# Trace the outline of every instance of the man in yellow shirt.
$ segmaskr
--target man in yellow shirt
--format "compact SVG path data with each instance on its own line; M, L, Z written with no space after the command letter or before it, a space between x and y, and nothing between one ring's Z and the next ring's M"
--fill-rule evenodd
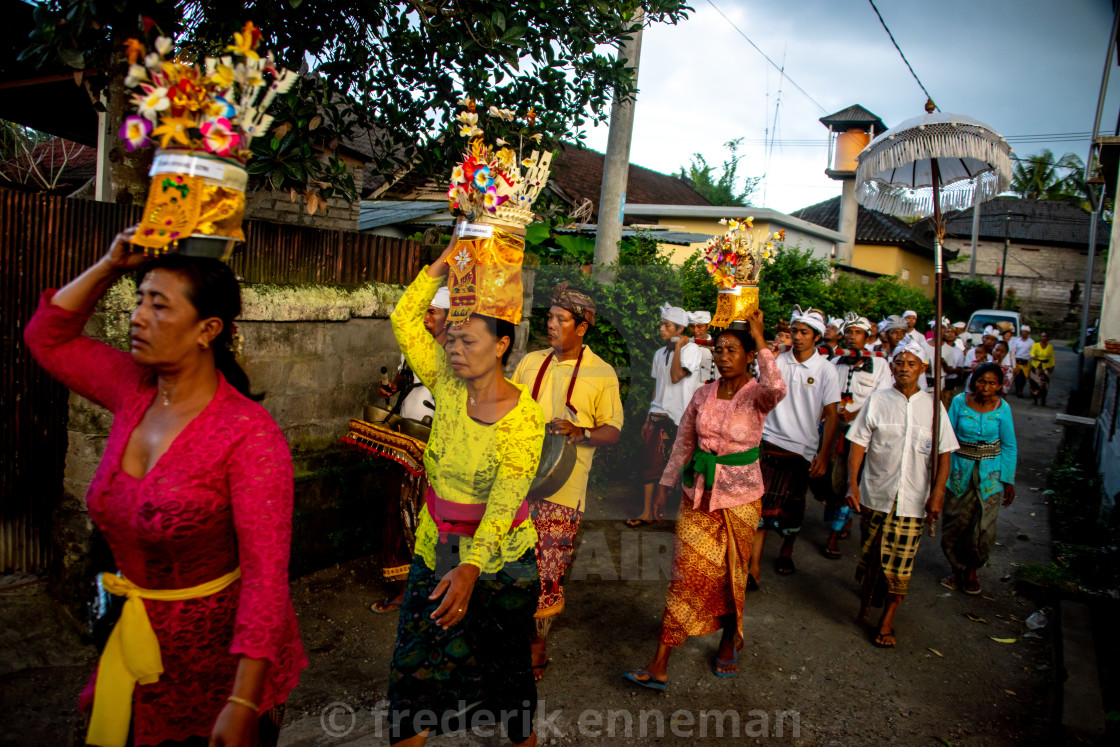
M563 282L555 289L550 300L548 331L550 348L530 353L521 360L513 377L515 384L528 388L543 410L549 434L563 434L576 449L577 459L571 475L555 494L544 496L529 495L530 511L539 536L537 559L541 583L541 593L536 614L537 634L533 644L533 664L535 677L539 680L548 662L545 639L552 623L564 607L563 576L572 559L574 542L585 507L587 481L596 447L614 444L619 440L624 415L615 370L583 344L583 338L595 321L596 304L591 297Z

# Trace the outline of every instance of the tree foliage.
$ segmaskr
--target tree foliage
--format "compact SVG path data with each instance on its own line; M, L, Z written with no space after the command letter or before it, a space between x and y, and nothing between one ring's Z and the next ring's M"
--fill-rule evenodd
M1084 163L1078 156L1072 153L1067 153L1057 159L1049 149L1043 149L1041 152L1016 161L1013 171L1011 190L1024 198L1042 200L1070 200L1080 202L1087 197L1086 186L1083 179Z
M442 172L455 153L441 145L460 99L464 96L517 111L537 110L545 148L564 139L582 139L587 121L606 121L614 92L631 93L637 88L631 71L613 52L635 28L634 11L644 5L646 23L677 23L692 9L679 0L570 0L562 3L531 0L374 0L358 3L341 0L278 0L274 2L233 0L46 0L35 9L36 29L21 56L43 65L62 65L75 70L109 70L109 86L125 77L125 65L119 50L125 38L137 37L148 43L156 33L173 36L187 57L218 53L247 19L265 32L262 48L273 50L279 62L291 69L312 68L318 90L304 92L339 128L325 136L293 121L283 162L291 164L310 153L336 158L340 139L370 129L380 135L372 145L375 169L388 175L407 162L419 160L419 168ZM328 171L281 167L264 170L280 179L282 188L305 188L318 177L341 189ZM110 109L122 108L128 100L119 96L110 101ZM255 153L259 159L276 154Z
M682 166L680 176L690 181L694 189L712 204L718 206L750 206L752 197L760 181L760 177L745 177L740 183L738 175L738 165L743 156L737 152L743 138L738 138L724 144L729 152L728 158L724 160L717 177L714 169L700 152L693 154L692 162L687 168Z

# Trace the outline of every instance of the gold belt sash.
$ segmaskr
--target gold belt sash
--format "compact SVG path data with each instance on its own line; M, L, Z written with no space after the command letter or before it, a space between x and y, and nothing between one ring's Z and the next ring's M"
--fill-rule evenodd
M111 632L99 660L93 707L86 743L100 747L125 747L131 720L132 698L135 684L154 684L163 672L159 642L152 627L142 600L179 601L209 596L227 587L242 576L239 567L229 573L205 583L185 589L150 590L139 587L124 578L109 574L103 574L102 583L108 593L126 597L120 617Z

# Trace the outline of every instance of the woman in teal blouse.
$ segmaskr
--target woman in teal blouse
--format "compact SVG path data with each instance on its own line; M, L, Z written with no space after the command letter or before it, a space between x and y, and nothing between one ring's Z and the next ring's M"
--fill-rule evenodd
M977 575L978 568L987 564L990 550L995 541L999 507L1010 505L1015 497L1014 484L1017 450L1011 407L1001 396L1003 373L997 364L985 363L975 369L968 391L954 397L948 414L961 448L952 454L950 474L942 517L942 549L952 568L952 574L940 580L942 586L974 595L982 593Z

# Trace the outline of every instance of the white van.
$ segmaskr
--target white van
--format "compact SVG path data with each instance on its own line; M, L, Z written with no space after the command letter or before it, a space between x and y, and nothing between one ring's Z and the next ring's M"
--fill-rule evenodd
M974 345L980 343L984 329L989 326L994 326L1000 322L1010 322L1013 326L1013 336L1018 336L1021 320L1019 312L994 309L981 309L973 312L969 320L964 336L967 341Z

